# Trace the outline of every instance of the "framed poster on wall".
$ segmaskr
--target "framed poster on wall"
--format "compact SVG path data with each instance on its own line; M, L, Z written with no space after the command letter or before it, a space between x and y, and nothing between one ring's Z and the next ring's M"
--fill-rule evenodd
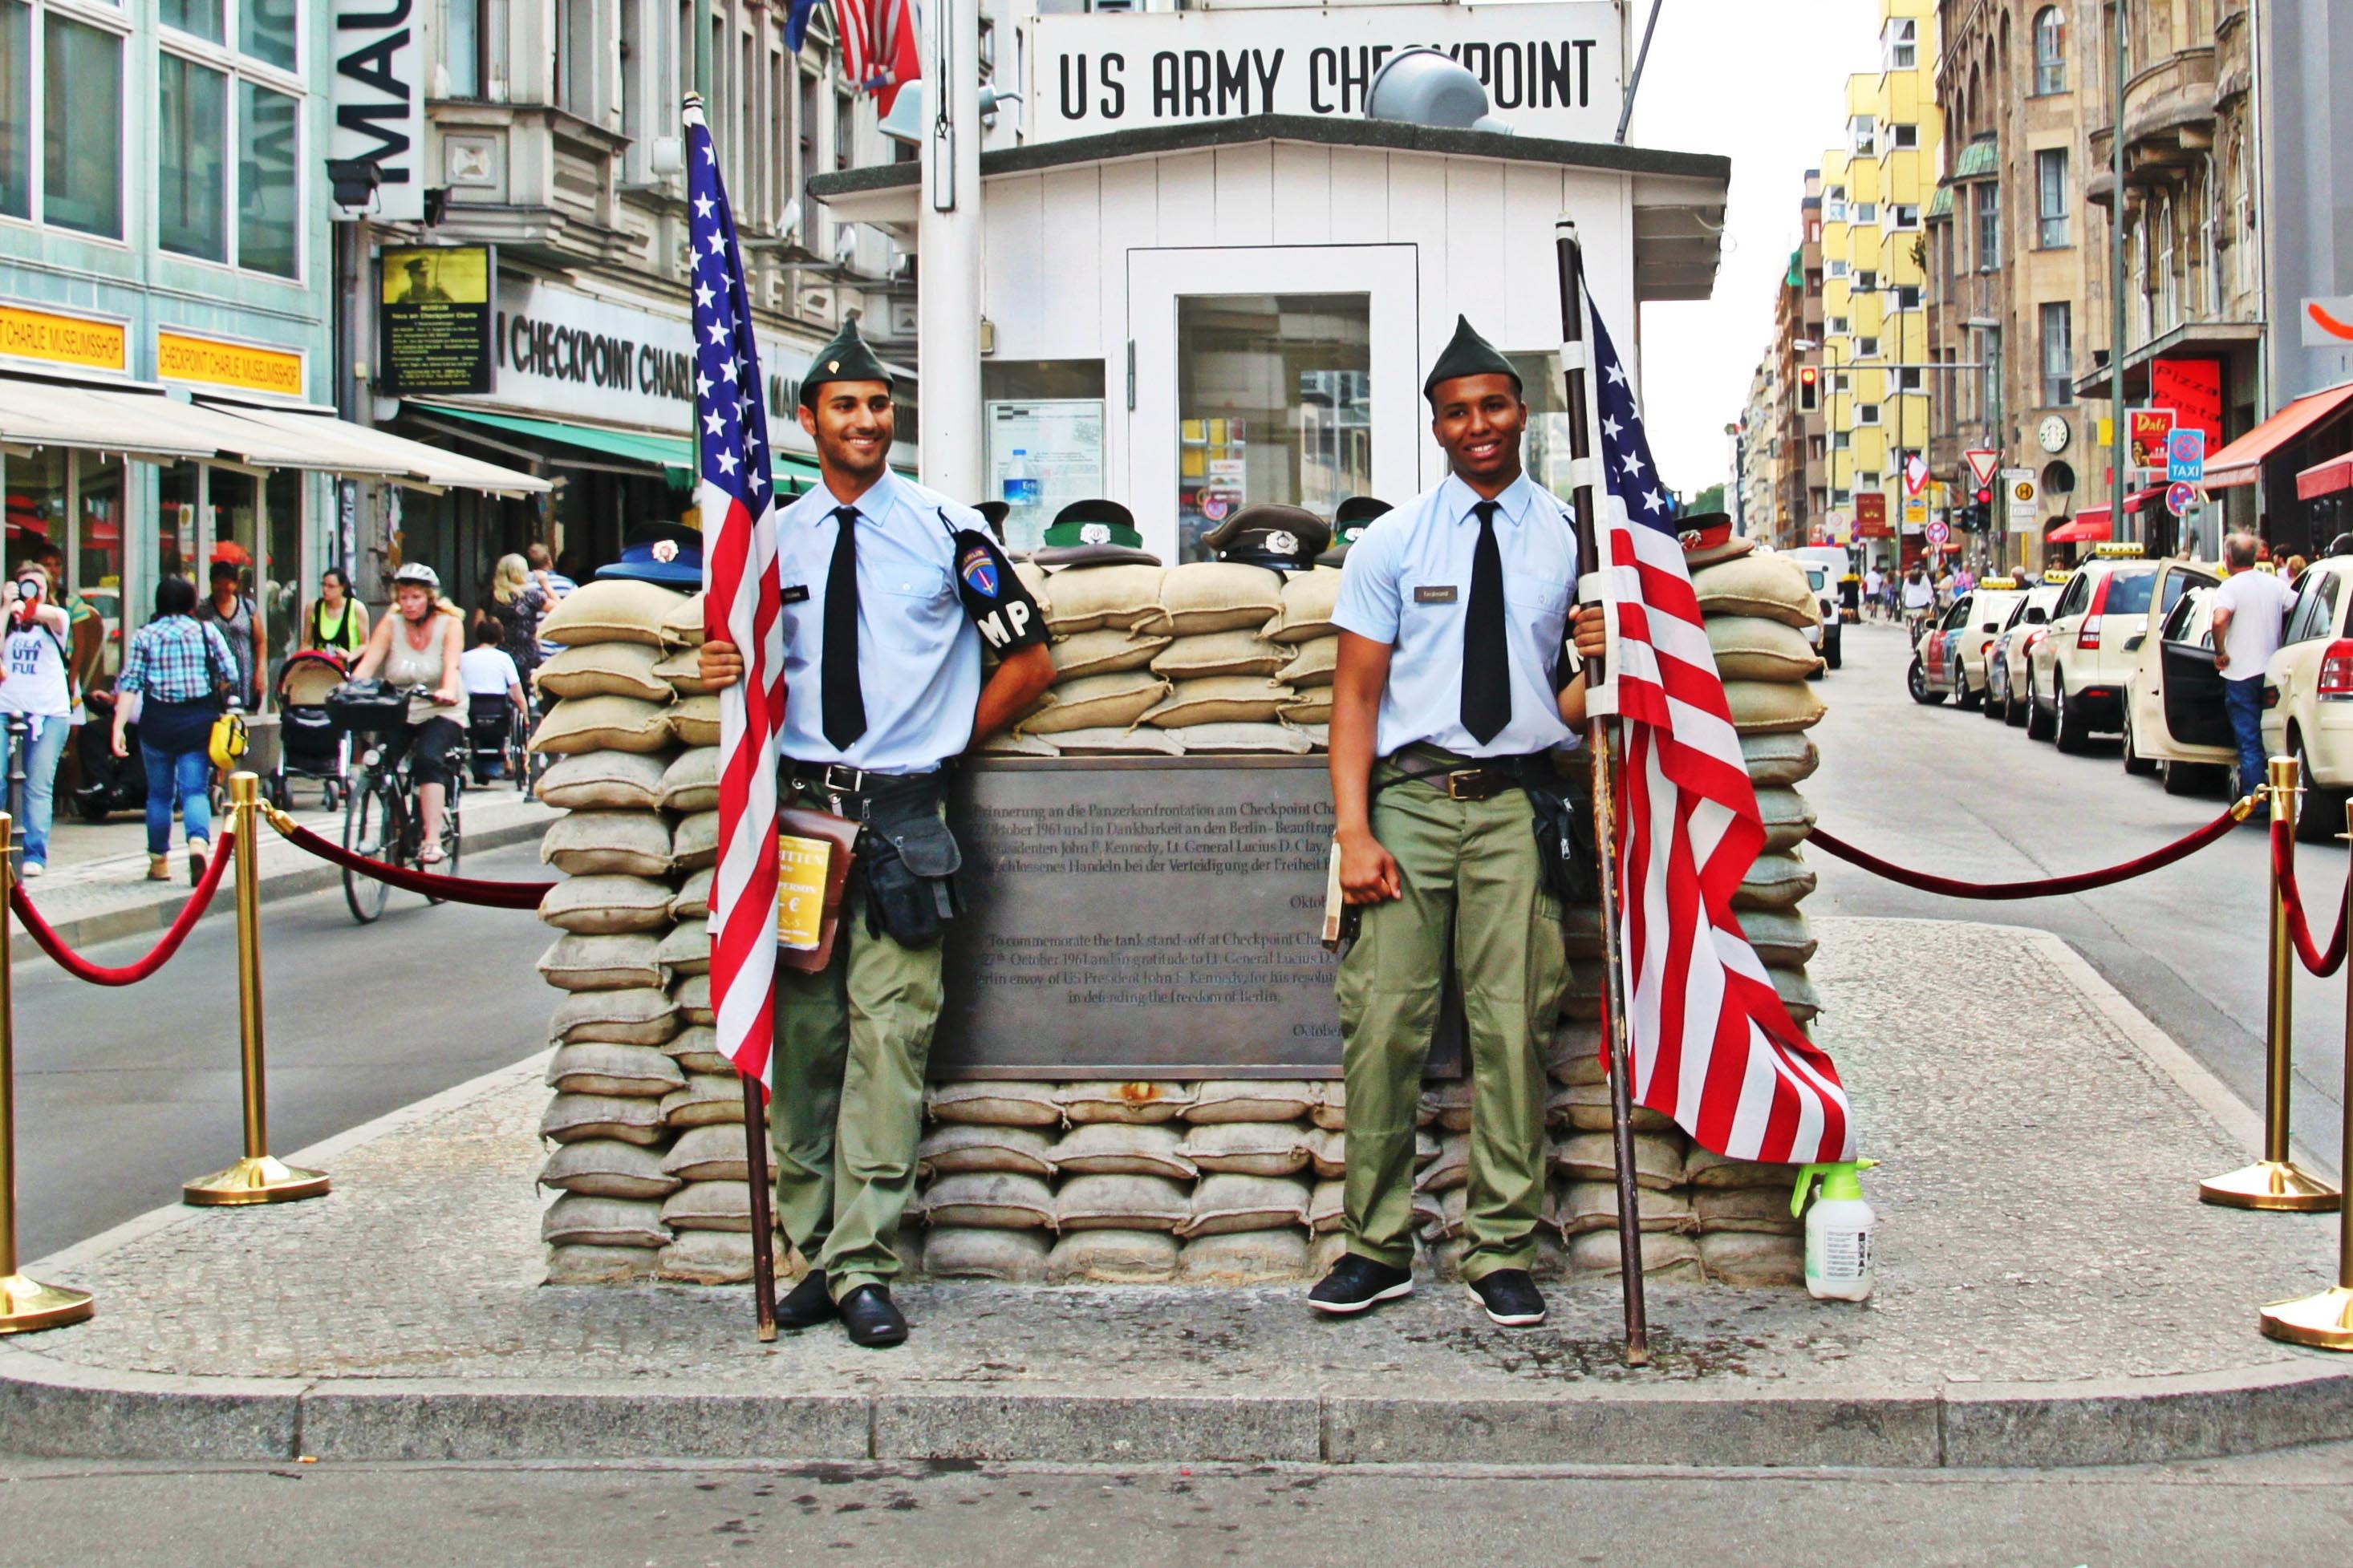
M1104 494L1104 401L1099 398L995 399L985 402L988 497L1008 503L1005 540L1008 549L1031 550L1041 544L1043 530L1061 508L1072 501Z

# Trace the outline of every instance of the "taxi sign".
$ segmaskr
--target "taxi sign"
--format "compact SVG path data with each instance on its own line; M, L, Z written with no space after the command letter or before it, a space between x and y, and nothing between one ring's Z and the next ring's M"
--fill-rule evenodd
M2000 591L2014 590L2020 586L2019 580L2010 576L2000 576L1983 579L1978 584L1979 589Z
M2046 569L2041 580L2047 584L2063 584L2070 581L2073 574L2072 570L2063 568Z
M2096 557L2110 559L2144 559L2145 553L2142 544L2131 542L2110 542L2094 544L2094 552Z

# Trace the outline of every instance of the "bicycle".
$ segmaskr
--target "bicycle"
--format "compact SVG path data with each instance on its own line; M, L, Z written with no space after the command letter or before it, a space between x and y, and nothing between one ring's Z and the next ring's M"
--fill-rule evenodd
M384 748L392 724L405 725L408 699L430 694L430 689L420 685L399 689L398 700L354 723L347 710L343 718L363 739L363 750L351 781L343 835L343 848L389 865L418 868L423 844L422 818L413 772L415 745L406 748L395 764L385 765ZM445 858L433 868L438 875L458 875L462 846L461 806L470 754L460 725L460 739L448 756L451 777L446 804L442 844ZM382 915L390 886L372 876L347 868L341 876L347 904L358 923L372 923ZM441 904L442 898L427 894L427 903Z

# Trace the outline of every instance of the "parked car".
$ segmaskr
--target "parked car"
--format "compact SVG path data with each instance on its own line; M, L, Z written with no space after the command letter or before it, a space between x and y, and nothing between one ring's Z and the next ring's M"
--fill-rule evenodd
M2300 760L2306 790L2298 818L2298 839L2325 843L2344 830L2347 791L2353 788L2353 640L2347 637L2346 620L2353 592L2347 592L2347 579L2353 576L2353 557L2327 557L2311 563L2301 579L2287 617L2282 646L2265 667L2262 731L2267 755L2294 754ZM2242 794L2261 781L2235 781L2232 793Z
M2214 668L2210 602L2219 578L2213 570L2197 563L2162 562L2154 597L2162 616L2155 633L2137 637L2134 668L2127 678L2122 749L2123 769L2132 774L2158 773L2168 794L2187 794L2220 777L2235 760L2235 744L2222 703L2221 677Z
M1965 710L1978 708L1987 691L1987 653L2024 592L2013 578L1993 578L1959 597L1937 624L1938 636L1923 638L1922 658L1924 680L1931 690L1953 697L1957 707Z
M2068 571L2053 571L2022 595L1986 655L1988 679L1983 709L1987 715L2016 727L2027 723L2027 678L2031 647L2046 634L2049 614L2073 574Z
M2147 628L2158 563L2141 557L2137 544L2101 544L2093 558L2078 566L2051 613L2047 633L2028 654L2028 731L2031 738L2055 740L2061 752L2083 752L2095 731L2116 731L2123 726L2125 684L2133 658L2126 645Z

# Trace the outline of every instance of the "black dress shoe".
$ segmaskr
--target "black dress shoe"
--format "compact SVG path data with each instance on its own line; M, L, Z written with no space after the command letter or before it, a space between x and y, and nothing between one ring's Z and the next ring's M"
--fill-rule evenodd
M775 1310L777 1327L789 1331L806 1330L831 1321L839 1314L829 1294L827 1278L822 1270L812 1269L786 1294L777 1300Z
M1316 1310L1332 1315L1346 1315L1365 1311L1381 1301L1409 1296L1413 1288L1411 1270L1391 1267L1350 1252L1345 1255L1310 1292L1309 1304Z
M1544 1322L1547 1309L1529 1273L1524 1269L1504 1268L1493 1271L1469 1284L1467 1288L1493 1322L1505 1327L1531 1327Z
M907 1322L892 1300L887 1288L872 1285L859 1287L836 1304L851 1342L869 1348L889 1348L904 1342L908 1333Z

